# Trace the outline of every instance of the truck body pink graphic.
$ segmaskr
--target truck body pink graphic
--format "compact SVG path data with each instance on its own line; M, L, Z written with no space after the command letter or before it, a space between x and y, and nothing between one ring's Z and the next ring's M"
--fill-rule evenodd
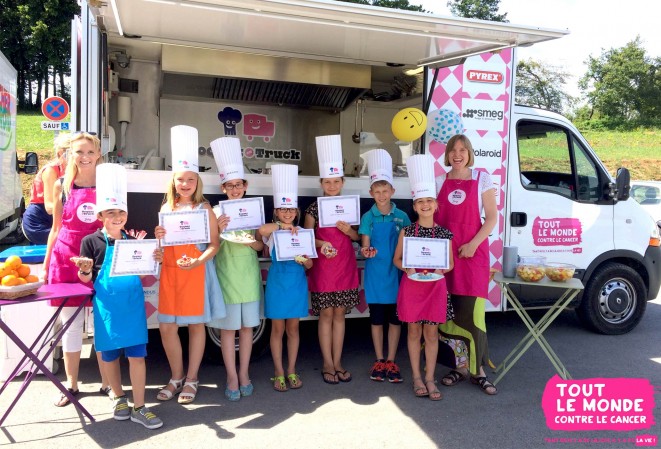
M266 116L258 114L246 114L243 118L243 133L246 137L248 141L252 141L254 137L261 137L265 142L269 142L271 138L275 135L275 122L268 121Z
M572 246L581 244L582 240L582 225L579 219L575 218L544 218L536 217L534 221L532 230L533 234L533 241L536 246Z

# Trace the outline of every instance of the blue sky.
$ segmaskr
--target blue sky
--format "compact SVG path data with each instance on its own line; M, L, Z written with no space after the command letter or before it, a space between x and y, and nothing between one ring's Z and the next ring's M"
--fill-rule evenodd
M658 20L658 0L629 0L625 2L620 0L500 0L500 13L507 12L507 17L511 23L557 29L567 29L572 33L559 39L519 50L519 58L531 58L562 67L574 76L565 88L571 95L578 95L577 81L587 70L584 63L590 55L598 57L603 49L618 48L635 39L636 35L640 35L648 55L652 57L661 56L661 26ZM408 0L412 4L422 4L425 9L440 15L450 15L446 0Z

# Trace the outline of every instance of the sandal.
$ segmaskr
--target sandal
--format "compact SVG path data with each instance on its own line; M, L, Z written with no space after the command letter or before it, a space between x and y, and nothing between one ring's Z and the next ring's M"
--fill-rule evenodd
M352 379L351 373L350 373L346 370L340 370L336 371L336 373L340 382L347 383L351 381Z
M55 406L59 407L63 407L69 405L71 402L69 398L63 393L61 391L60 396L58 396L54 403ZM67 389L72 396L76 396L79 394L79 390L74 390L71 388L67 388Z
M429 399L433 401L438 401L442 399L443 397L441 393L436 386L436 381L434 380L425 380L425 384L427 387ZM432 383L433 388L431 389L428 388L428 384Z
M326 372L322 372L322 378L324 382L328 384L335 385L339 384L338 376L337 373Z
M190 404L195 400L198 388L199 380L187 380L182 387L188 387L194 390L193 392L183 392L183 391L179 394L178 403L181 404Z
M285 380L285 376L276 376L270 380L273 381L273 386L274 390L281 392L286 392L288 389Z
M288 382L291 389L298 389L302 387L303 385L299 375L298 375L294 373L293 374L289 374L287 377Z
M99 390L99 394L107 396L110 396L110 391L111 393L112 389L110 386L105 386L107 387L100 387Z
M453 386L467 379L467 374L464 374L456 370L452 370L452 371L442 378L441 383L446 386Z
M230 401L234 402L239 401L241 397L240 390L231 390L227 385L224 394L226 398Z
M486 376L482 377L471 377L471 383L479 386L486 394L491 395L496 395L498 392L495 386L488 380Z
M185 377L180 379L170 379L168 384L158 392L157 396L157 400L162 401L167 401L171 400L174 396L182 391L183 387L183 383L186 379ZM171 392L167 387L171 385L175 388Z
M418 382L423 383L421 378L419 377L413 379L413 390L416 397L425 397L429 396L429 393L425 385L420 386L416 386L415 383Z

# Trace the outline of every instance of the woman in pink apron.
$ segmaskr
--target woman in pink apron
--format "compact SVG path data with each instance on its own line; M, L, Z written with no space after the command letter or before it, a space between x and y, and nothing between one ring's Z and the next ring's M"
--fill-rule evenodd
M95 214L96 192L96 166L101 160L100 143L97 136L83 132L72 134L69 159L64 176L54 187L53 226L49 235L43 268L44 276L48 283L78 283L78 268L69 258L80 255L82 238L102 227ZM74 395L78 394L78 374L82 341L84 313L80 312L62 338L62 345L65 369L70 393ZM83 297L72 297L68 301L59 316L64 323L71 318L76 309L87 298ZM63 394L55 400L55 406L64 406L69 404L68 398ZM102 377L102 389L105 393L108 384L99 364ZM60 306L63 300L52 300L49 305Z
M316 245L321 253L312 268L308 271L313 313L319 317L318 332L323 360L322 376L325 383L351 382L351 374L342 367L341 360L345 328L345 314L359 303L358 288L359 284L355 254L352 243L360 238L355 228L340 220L335 228L318 228L318 204L315 200L306 210L304 228L315 229ZM344 182L343 178L321 178L321 185L325 196L339 195Z
M474 152L470 141L465 135L458 135L451 138L446 147L444 164L453 168L446 174L436 179L438 210L434 218L440 225L449 229L454 235L454 254L455 268L446 278L455 315L454 319L440 327L442 338L449 342L450 346L465 345L469 355L467 365L464 357L461 363L456 363L456 368L442 379L443 385L452 386L466 379L470 371L471 382L478 385L486 394L493 395L497 393L496 388L488 381L482 365L490 364L484 316L490 273L488 238L497 221L497 210L493 182L487 173L470 169L474 162ZM486 217L484 224L481 219L482 210Z

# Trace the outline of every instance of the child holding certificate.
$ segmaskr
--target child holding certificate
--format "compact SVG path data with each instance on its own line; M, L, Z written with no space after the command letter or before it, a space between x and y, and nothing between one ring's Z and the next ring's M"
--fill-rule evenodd
M94 281L94 348L101 353L105 373L112 389L113 399L113 416L115 420L130 420L151 429L160 428L164 423L144 405L146 374L145 358L147 354L147 323L142 286L139 275L116 276L110 277L111 267L116 241L131 238L122 230L127 220L127 176L125 167L115 164L101 164L96 167L97 190L96 213L104 228L83 238L79 258L74 258L80 282ZM129 407L127 397L122 388L119 359L122 351L129 361L133 400L133 407ZM162 261L162 251L156 250L153 256L158 261Z
M438 325L446 321L451 313L448 309L449 300L445 280L442 275L453 268L452 251L449 252L449 265L447 269L425 270L403 267L404 237L420 237L436 239L452 239L452 233L434 223L433 217L437 207L432 156L425 154L409 156L406 163L413 196L413 208L419 220L401 230L393 259L394 265L405 273L400 284L397 300L397 312L401 321L408 323L407 345L412 369L414 395L421 397L428 397L434 401L441 400L442 396L436 385L434 375L438 350ZM425 359L425 378L423 383L420 366L421 352L421 337L424 341Z
M306 209L304 228L315 230L315 246L321 249L322 254L309 272L309 282L313 313L319 316L318 332L323 361L322 377L324 382L331 384L351 381L352 376L342 365L341 360L345 328L345 314L359 303L358 290L359 283L356 260L352 242L361 239L355 229L344 221L338 221L335 227L319 227L319 202L315 201ZM316 137L317 154L319 165L321 187L325 196L339 196L344 183L341 139L339 135Z
M225 316L225 306L213 263L213 259L219 248L216 217L203 195L203 185L198 173L198 134L196 129L188 126L175 126L171 130L172 164L173 176L166 194L165 202L161 208L161 213L201 210L207 210L209 244L185 244L165 247L159 289L159 329L171 372L170 382L158 392L157 400L168 401L179 393L178 403L188 404L194 401L198 387L198 372L203 356L206 338L205 324L215 318ZM184 371L181 341L178 334L179 325L188 325L189 338L188 371ZM168 231L162 225L155 228L155 237L162 240Z
M292 390L302 387L302 382L296 371L296 363L299 346L299 319L308 315L308 284L305 271L313 266L312 260L304 255L297 255L294 260L278 261L274 239L274 233L279 230L288 231L295 235L300 228L297 226L299 217L297 192L298 188L298 169L297 165L280 164L271 166L275 223L267 223L260 227L259 231L269 248L272 261L267 280L265 295L265 316L272 320L270 347L274 365L275 374L272 380L274 389L281 392L288 391L287 382ZM286 381L283 363L283 337L286 330L287 337L287 350L288 360Z
M227 311L227 315L224 319L211 321L208 326L220 329L222 355L227 374L225 395L229 401L238 401L241 397L250 396L254 388L249 375L249 368L253 339L253 328L260 324L260 301L262 294L262 282L257 253L263 249L263 243L259 231L248 230L223 234L220 249L215 259L215 267L223 293ZM229 200L241 199L245 195L247 187L239 138L223 137L210 142L214 158L218 167L222 188ZM229 226L230 218L226 215L220 215L215 234L222 233ZM236 361L235 337L239 331L239 369L237 373Z
M409 217L390 200L395 191L392 185L392 158L386 150L376 149L366 153L368 171L370 178L370 194L376 202L368 212L362 216L359 231L362 241L361 253L366 258L364 275L365 297L370 309L371 333L376 356L376 360L369 372L371 380L382 382L387 380L392 383L401 383L402 379L399 368L395 362L395 358L401 332L401 323L397 316L396 303L401 273L392 263L400 229L411 224ZM384 325L387 320L388 326L387 340L388 344L387 359L384 358Z

